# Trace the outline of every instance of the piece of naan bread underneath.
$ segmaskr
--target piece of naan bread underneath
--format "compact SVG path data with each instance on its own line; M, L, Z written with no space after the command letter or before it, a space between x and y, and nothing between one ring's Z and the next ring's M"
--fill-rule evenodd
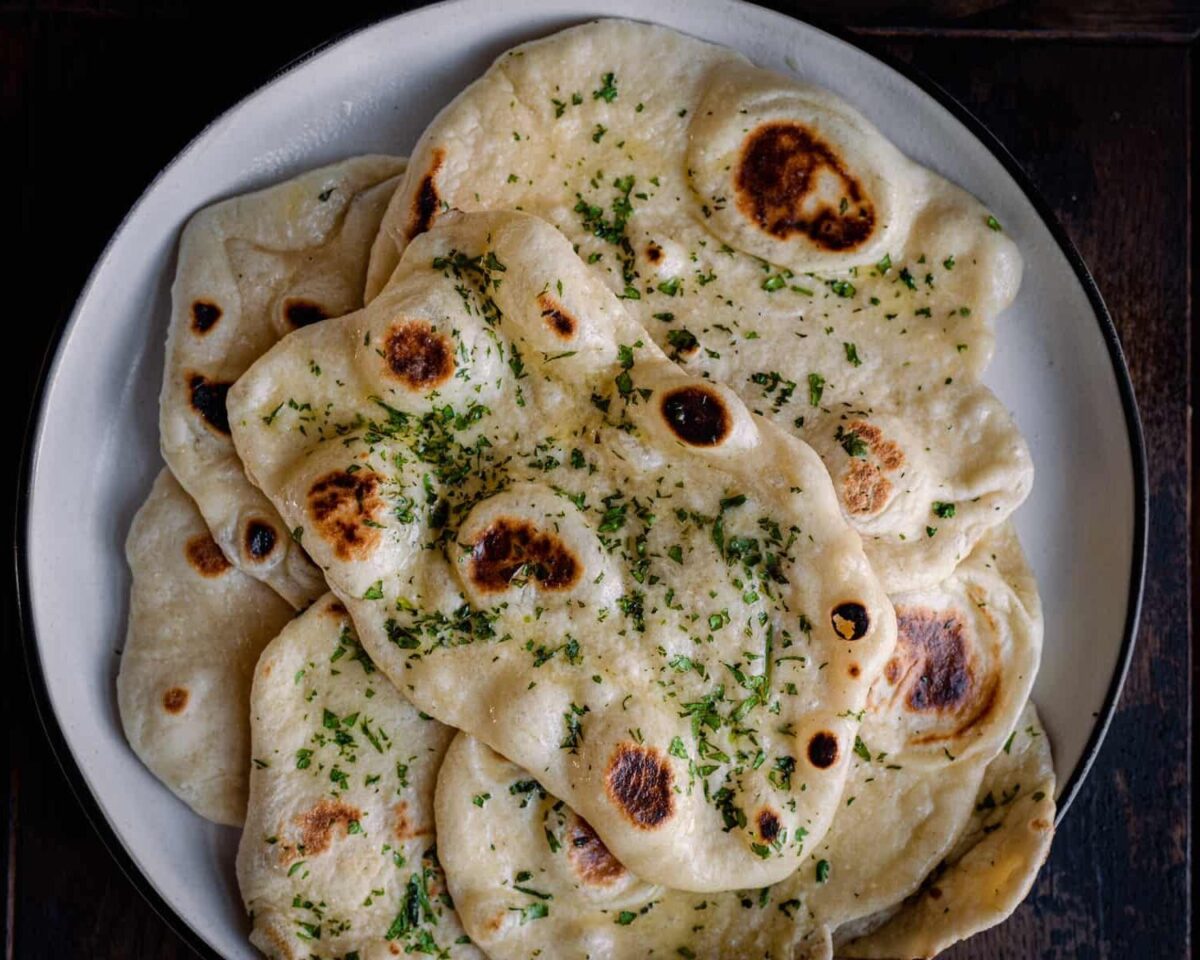
M1035 580L1010 521L990 531L950 576L936 586L892 596L899 628L896 649L871 693L870 708L877 731L874 749L895 755L904 749L907 764L943 764L972 758L993 756L1011 732L1033 686L1040 661L1044 627L1041 603Z
M981 539L972 555L942 584L915 594L894 596L899 633L896 651L871 693L868 712L854 746L854 766L843 794L842 806L825 838L810 847L798 876L811 879L823 871L825 880L807 886L803 899L813 922L832 929L860 924L916 892L922 881L948 856L966 828L989 763L1004 765L1007 760L993 760L1030 725L1026 704L1040 656L1043 627L1040 598L1010 522Z
M237 860L237 877L243 900L254 921L251 942L273 960L301 960L317 955L382 960L408 954L475 960L482 956L465 936L446 891L436 852L432 805L437 771L454 731L424 716L393 688L359 645L344 607L331 594L313 604L265 649L255 672L250 712L254 762L250 777L250 800Z
M1011 738L987 768L968 827L953 849L910 899L858 926L877 929L851 940L857 925L838 931L838 955L850 958L930 958L957 942L1007 919L1027 895L1052 843L1055 815L1055 779L1049 743L1032 704L1027 706Z
M739 54L661 27L603 19L512 49L441 112L419 141L403 184L392 200L372 252L367 300L383 287L408 243L451 210L521 209L553 222L658 343L690 372L728 384L752 407L814 445L836 477L844 507L889 593L935 583L947 576L986 528L1005 519L1027 496L1033 474L1028 451L1007 411L976 379L993 353L992 321L1015 297L1021 274L1020 256L998 221L972 196L904 157L870 122L831 92L755 67ZM855 459L847 474L841 446Z
M126 542L126 555L132 574L129 620L117 681L118 706L125 735L137 755L160 780L201 816L219 823L240 826L245 814L250 760L248 707L252 674L261 650L293 616L293 609L267 586L233 568L212 538L198 510L167 469L163 469L132 523Z
M828 932L804 921L790 879L771 887L703 894L683 892L646 882L630 872L607 848L588 823L560 800L548 794L534 777L468 734L459 734L450 746L439 775L435 805L441 863L460 918L474 941L494 960L523 960L538 956L577 960L602 957L614 960L665 957L698 960L732 957L760 960L828 960L832 955Z
M837 928L839 944L859 930L887 925L838 951L838 956L889 957L929 956L955 940L1003 920L1024 896L1046 855L1053 823L1053 782L1046 739L1030 706L997 758L967 760L941 771L909 767L859 748L844 804L820 848L796 873L771 887L707 894L686 893L643 882L614 857L588 824L528 773L474 738L461 733L450 746L439 775L435 809L440 832L439 854L458 914L473 940L495 960L523 960L532 956L634 958L653 956L779 958L814 960L833 956L829 930ZM944 901L954 915L942 919L914 913L927 900L933 907ZM928 920L928 938L913 936ZM972 901L989 883L993 892ZM990 841L992 831L1008 830Z
M468 730L528 769L585 816L612 851L645 878L682 889L709 890L772 883L795 869L805 837L819 838L836 809L868 690L894 651L893 610L843 517L822 461L802 441L751 414L729 389L686 374L667 359L557 229L527 214L495 213L449 217L410 245L390 285L363 311L296 332L258 361L229 392L230 426L249 475L271 498L346 604L374 661L418 707L449 725ZM782 793L768 781L774 763L787 759L797 766L790 788Z
M808 844L797 872L768 889L704 895L688 894L643 882L614 858L584 820L542 788L535 778L465 734L454 740L441 770L436 804L438 824L465 824L465 829L443 828L440 854L460 916L476 942L498 960L530 957L539 949L559 955L559 943L576 944L579 956L642 957L650 943L670 956L681 946L698 957L809 956L837 929L841 942L886 920L981 829L971 818L992 806L986 792L1008 777L1013 758L1028 742L1049 750L1031 709L1001 701L996 683L1035 656L1041 632L1040 607L1012 529L1004 525L937 591L937 606L920 608L946 627L906 637L903 613L896 657L906 677L883 675L852 749L851 768L833 825L817 843ZM771 784L785 794L797 770L791 762L777 760L769 774ZM1017 849L1008 861L1031 879L1042 859ZM956 720L961 725L933 747L929 725ZM982 629L961 611L964 604L993 611ZM1020 696L1026 685L1014 682L1002 694ZM897 698L921 684L926 694ZM1016 797L1008 783L995 797ZM924 655L921 664L913 663L915 647ZM988 726L982 736L973 723Z
M225 200L196 213L183 231L172 295L172 307L160 408L161 451L170 468L196 503L226 558L240 570L268 584L298 609L327 591L320 573L290 536L272 505L246 478L231 443L225 400L230 385L268 348L291 330L359 308L370 243L406 161L386 156L361 156L321 168L257 192Z

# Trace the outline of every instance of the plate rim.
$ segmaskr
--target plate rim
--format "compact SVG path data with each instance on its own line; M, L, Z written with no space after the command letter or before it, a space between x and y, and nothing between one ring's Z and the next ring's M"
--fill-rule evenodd
M28 571L28 528L36 451L41 447L46 392L57 370L61 348L117 238L136 211L164 177L209 130L272 85L332 47L375 26L432 9L453 6L461 0L440 0L412 10L366 19L322 41L286 63L203 125L148 183L118 223L94 263L69 313L57 322L42 357L24 430L15 503L13 550L17 616L26 675L38 718L55 760L88 821L117 866L160 919L200 957L222 960L221 955L164 899L153 882L137 866L87 784L51 704L33 620ZM1054 825L1059 826L1092 769L1109 730L1126 680L1136 644L1145 584L1149 514L1148 470L1142 422L1128 366L1114 322L1091 271L1044 196L1005 145L980 119L918 66L903 61L883 49L882 40L812 16L797 17L750 0L716 0L731 7L749 6L788 22L824 32L874 58L909 81L946 110L997 159L1036 212L1070 266L1086 296L1105 343L1121 403L1133 475L1133 534L1125 620L1117 660L1104 700L1082 754L1063 787Z

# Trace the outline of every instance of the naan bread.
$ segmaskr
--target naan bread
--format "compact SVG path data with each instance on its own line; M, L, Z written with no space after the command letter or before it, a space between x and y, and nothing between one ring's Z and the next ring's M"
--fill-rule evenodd
M255 672L250 714L255 765L250 775L250 801L237 861L238 883L255 925L250 940L272 960L305 960L313 956L389 960L403 952L464 960L479 960L481 953L466 939L446 891L435 849L433 798L437 770L454 731L418 713L377 670L357 641L343 605L328 595L292 623L265 649Z
M938 770L904 767L901 756L889 758L859 748L844 805L822 843L795 874L768 888L702 895L663 888L638 879L611 854L588 824L523 770L464 733L454 739L441 768L435 802L442 864L461 920L473 939L495 960L525 960L536 956L601 957L623 960L645 957L819 958L832 956L829 930L837 928L836 942L845 943L865 928L877 931L838 949L838 957L923 958L1006 917L1024 897L1047 852L1053 824L1053 776L1046 739L1031 705L995 760L971 759Z
M1004 520L1027 495L1033 474L1028 451L1006 410L976 379L993 353L992 319L1014 299L1021 272L1020 257L998 222L973 197L905 158L862 116L831 93L755 67L739 54L656 26L604 19L510 50L439 115L421 138L403 184L393 198L372 251L367 300L382 288L407 244L451 210L520 209L555 223L657 342L690 372L728 384L751 406L813 444L833 472L844 507L889 593L934 584L946 577L987 528ZM842 448L854 459L849 476Z
M439 835L439 852L458 914L473 940L494 960L527 960L534 957L621 960L739 957L748 960L826 960L833 955L825 932L804 925L799 903L790 901L791 880L769 888L704 894L668 889L637 878L614 857L589 825L561 801L546 793L536 779L474 738L460 733L451 744L439 774L435 805Z
M546 787L575 806L622 861L648 880L695 891L763 885L786 876L826 827L839 799L867 691L894 649L894 614L841 515L826 471L808 446L750 413L727 388L688 376L667 360L556 229L533 217L510 213L454 216L410 246L391 284L364 311L294 333L255 364L228 394L233 437L250 476L266 491L343 598L374 661L421 710L477 736L536 774ZM771 783L770 773L781 762L796 767L788 788Z
M247 716L252 673L261 650L293 616L292 608L267 587L233 568L221 553L194 504L165 468L133 521L126 542L126 555L132 574L129 620L117 681L118 707L127 739L142 762L180 798L202 816L219 823L241 826L245 813L250 752Z
M1011 523L1004 523L981 539L970 556L945 580L934 587L892 596L898 623L897 649L870 694L877 732L873 748L894 754L904 749L908 763L942 765L949 759L992 758L1013 729L1031 690L1039 666L1043 636L1043 617L1036 583Z
M290 537L271 504L247 481L230 439L225 400L230 384L268 348L292 329L358 309L371 239L405 164L400 158L366 155L321 168L267 189L221 202L196 213L183 232L172 294L173 303L160 408L161 450L169 466L196 503L224 554L239 570L265 582L299 609L327 590L320 573Z
M850 958L931 958L954 943L1006 920L1026 896L1048 854L1054 831L1055 807L1055 779L1049 743L1032 704L1027 705L1015 732L987 769L968 828L942 866L927 879L918 894L908 900L876 931L838 947L838 955Z
M901 625L895 661L880 679L852 750L851 768L833 824L821 840L808 845L798 871L761 895L757 890L703 896L664 889L638 879L611 855L587 823L524 771L465 734L455 740L439 775L437 819L442 828L441 856L463 923L480 945L498 960L529 957L563 943L578 944L579 956L633 957L672 953L681 944L699 956L787 956L792 943L820 944L832 929L843 941L886 920L947 859L955 860L983 827L970 819L989 807L984 797L989 788L1010 797L1012 759L1002 748L1021 750L1037 720L1000 700L1025 688L993 689L994 674L1016 674L1016 663L1035 662L1041 634L1040 604L1013 532L1008 524L980 543L972 557L919 608L943 629L916 629L919 620L897 599ZM536 926L518 922L529 896L522 887L550 895L548 912ZM934 744L927 738L940 719L958 718L956 734ZM1010 862L1031 879L1041 858L1018 849ZM975 723L997 728L999 737L974 735ZM772 770L778 782L795 773L786 765ZM973 619L963 608L991 611L985 619Z

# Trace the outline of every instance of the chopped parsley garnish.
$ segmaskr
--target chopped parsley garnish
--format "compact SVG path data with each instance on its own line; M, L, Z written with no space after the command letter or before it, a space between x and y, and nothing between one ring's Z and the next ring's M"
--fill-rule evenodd
M865 458L868 452L868 445L855 430L845 430L840 424L836 430L834 439L840 444L849 456Z
M823 392L826 382L824 377L817 373L808 373L809 401L810 405L815 407L819 405L822 398Z
M618 96L615 74L610 72L603 75L601 79L601 87L593 92L593 99L599 100L603 100L608 103L612 103Z

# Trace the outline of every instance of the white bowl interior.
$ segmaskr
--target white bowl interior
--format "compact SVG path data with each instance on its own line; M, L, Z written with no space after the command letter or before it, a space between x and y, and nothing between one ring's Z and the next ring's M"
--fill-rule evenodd
M157 408L175 243L187 216L203 205L355 152L407 152L436 111L510 45L595 16L644 17L739 49L758 63L827 86L854 104L905 152L982 197L1022 248L1027 268L1018 301L998 322L998 350L986 380L1013 411L1031 446L1038 476L1032 495L1016 516L1019 530L1040 584L1046 612L1046 647L1035 694L1053 743L1061 786L1081 762L1120 660L1135 536L1133 453L1110 355L1085 290L1042 219L1005 168L954 116L913 83L857 48L779 14L725 0L661 0L651 8L638 0L506 3L458 0L378 24L319 53L241 103L205 130L152 185L115 235L77 306L47 383L40 432L35 443L27 533L29 609L50 703L74 759L114 832L163 898L213 948L226 957L254 957L233 876L237 832L203 823L144 770L122 738L113 685L124 635L129 577L122 555L125 533L159 466Z

